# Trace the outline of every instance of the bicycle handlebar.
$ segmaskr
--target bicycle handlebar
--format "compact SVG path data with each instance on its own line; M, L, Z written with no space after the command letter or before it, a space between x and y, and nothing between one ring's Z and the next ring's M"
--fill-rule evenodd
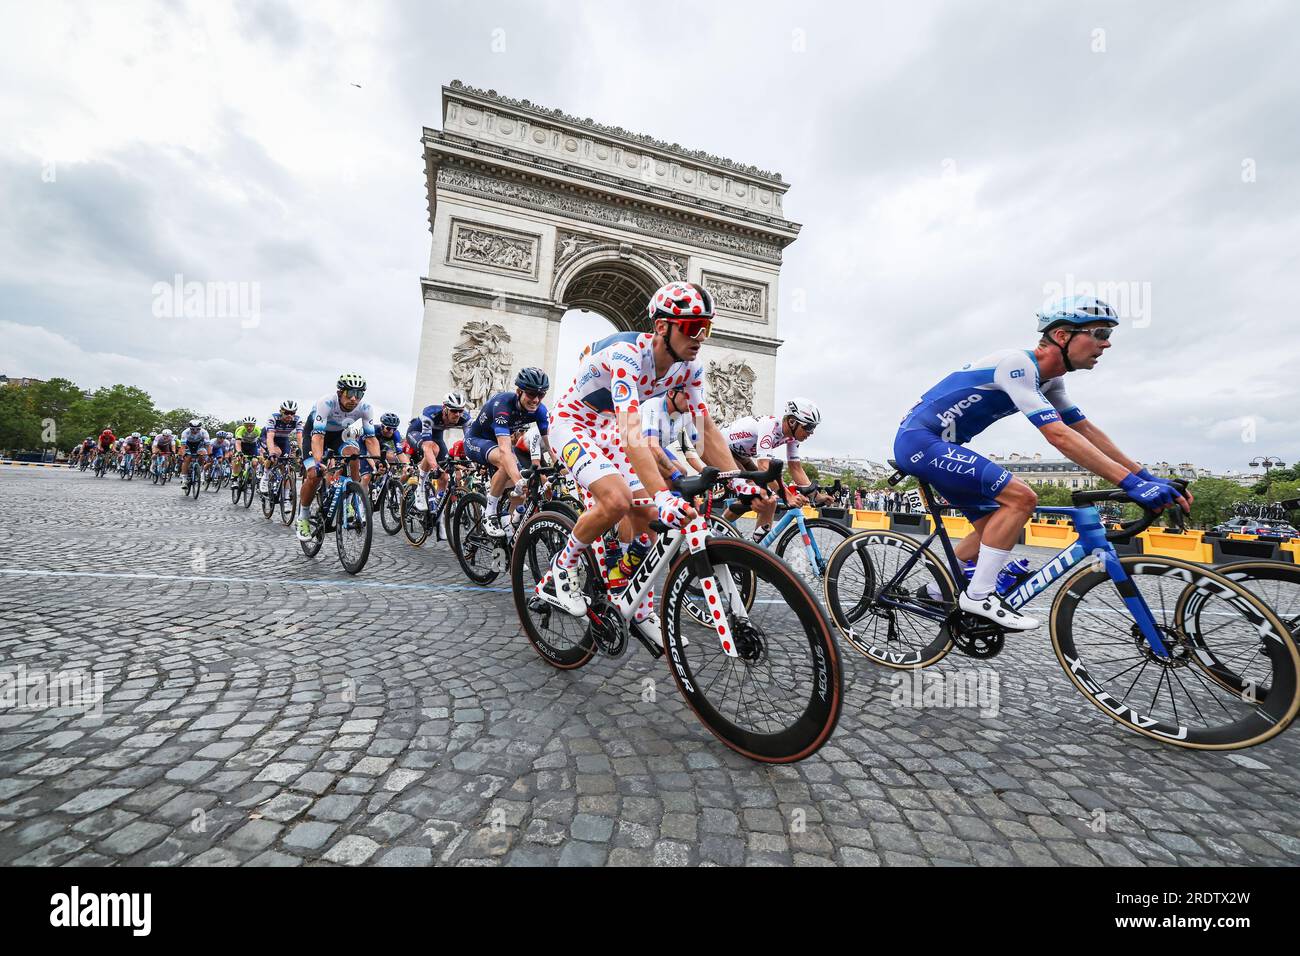
M679 478L674 487L685 499L691 500L708 492L712 487L731 480L747 480L763 487L780 478L785 464L779 460L772 460L766 470L740 471L730 471L724 472L712 466L707 467L697 476Z
M1131 521L1121 523L1120 527L1106 532L1105 538L1109 541L1126 540L1146 529L1157 519L1162 512L1144 508L1142 515ZM1086 507L1099 502L1108 501L1130 502L1127 493L1120 488L1091 491L1081 491L1072 493L1071 500L1074 507ZM1181 493L1185 493L1188 483L1180 479L1170 481ZM1181 528L1183 525L1181 508L1175 508L1176 521Z

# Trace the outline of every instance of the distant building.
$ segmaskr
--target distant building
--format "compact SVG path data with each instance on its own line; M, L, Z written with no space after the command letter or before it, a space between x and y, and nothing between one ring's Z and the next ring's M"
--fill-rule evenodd
M10 378L6 375L0 374L0 386L7 384L13 384L22 387L26 387L30 385L44 384L45 380L42 380L28 377L14 378Z
M988 455L989 459L1004 467L1015 476L1032 485L1045 485L1063 487L1072 490L1090 489L1096 487L1100 478L1068 459L1044 459L1039 452L1029 456L1011 452L1009 456Z
M874 481L886 478L892 474L892 470L882 463L867 459L855 458L840 458L833 457L822 459L807 458L803 459L816 467L821 474L830 477L837 476L846 478L851 477L867 481Z

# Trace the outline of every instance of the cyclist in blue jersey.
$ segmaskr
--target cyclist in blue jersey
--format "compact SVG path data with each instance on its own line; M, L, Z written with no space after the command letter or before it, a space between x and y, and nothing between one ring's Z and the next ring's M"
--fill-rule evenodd
M397 413L389 412L381 416L374 436L379 448L378 454L388 466L404 466L410 460L404 451L405 439L399 429L401 421ZM361 461L361 483L369 490L371 477L375 469L367 458Z
M924 480L973 522L975 530L955 547L958 559L968 560L978 555L973 577L959 598L960 609L993 621L1010 630L1029 630L1040 622L1011 609L996 593L996 584L1025 523L1038 503L1036 493L1023 481L964 445L995 421L1020 411L1039 429L1042 436L1065 457L1124 489L1132 500L1147 508L1176 504L1188 511L1189 503L1172 484L1155 476L1129 457L1066 396L1063 374L1095 367L1119 321L1114 309L1093 297L1077 296L1059 301L1038 314L1039 343L1034 350L1011 349L994 352L954 372L925 393L905 417L895 438L894 453L899 469Z
M425 489L424 473L436 473L440 492L445 492L449 476L440 471L448 456L447 446L442 434L449 428L464 428L467 403L461 391L453 390L446 395L441 405L435 404L427 406L409 423L405 438L411 447L422 452L419 464L422 480L415 486L414 503L417 510L423 511L428 509L427 495Z
M303 475L296 531L298 541L311 541L310 507L324 470L322 462L330 452L348 460L350 478L360 482L360 473L356 458L364 443L366 454L378 456L378 444L375 439L373 406L363 400L367 387L366 379L357 373L345 372L338 377L335 390L317 400L307 418L303 431L310 435L308 447L304 448Z
M298 406L297 400L289 399L282 402L278 412L269 418L261 433L261 441L269 458L273 461L283 454L288 454L293 444L301 447L303 423L297 414ZM267 471L264 467L262 479L259 484L259 492L266 493L269 488L269 480Z
M549 388L549 378L543 370L536 368L523 368L515 379L515 391L498 393L486 402L473 422L465 430L465 454L471 460L494 468L486 498L484 532L494 537L504 537L506 533L497 519L498 503L510 484L516 497L526 489L512 445L512 434L526 429L535 422L542 437L548 436L550 424L548 411L542 400Z

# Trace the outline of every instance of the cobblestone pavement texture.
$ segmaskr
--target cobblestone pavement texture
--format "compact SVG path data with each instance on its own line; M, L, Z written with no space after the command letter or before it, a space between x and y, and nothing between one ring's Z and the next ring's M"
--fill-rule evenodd
M468 588L445 543L415 547L378 533L369 565L357 579L343 574L330 542L316 560L305 559L288 530L215 495L186 501L178 489L46 469L9 469L0 474L0 670L91 669L103 682L102 716L74 709L0 710L0 865L482 865L717 864L1154 865L1293 864L1300 861L1300 737L1294 732L1241 754L1195 753L1166 748L1116 727L1082 698L1061 673L1043 634L1017 639L992 663L950 657L941 670L964 668L999 678L999 712L894 706L895 677L845 650L846 701L838 732L817 755L795 766L752 764L718 744L686 708L666 670L634 644L626 656L564 674L544 665L521 635L508 592Z

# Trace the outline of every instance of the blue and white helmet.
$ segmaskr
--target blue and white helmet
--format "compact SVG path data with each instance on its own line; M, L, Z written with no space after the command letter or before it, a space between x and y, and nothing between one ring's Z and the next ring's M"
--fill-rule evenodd
M1041 334L1062 325L1080 326L1101 321L1107 322L1111 326L1119 326L1119 319L1115 310L1106 303L1094 297L1081 295L1063 298L1052 303L1042 312L1037 313L1038 323L1037 329Z

